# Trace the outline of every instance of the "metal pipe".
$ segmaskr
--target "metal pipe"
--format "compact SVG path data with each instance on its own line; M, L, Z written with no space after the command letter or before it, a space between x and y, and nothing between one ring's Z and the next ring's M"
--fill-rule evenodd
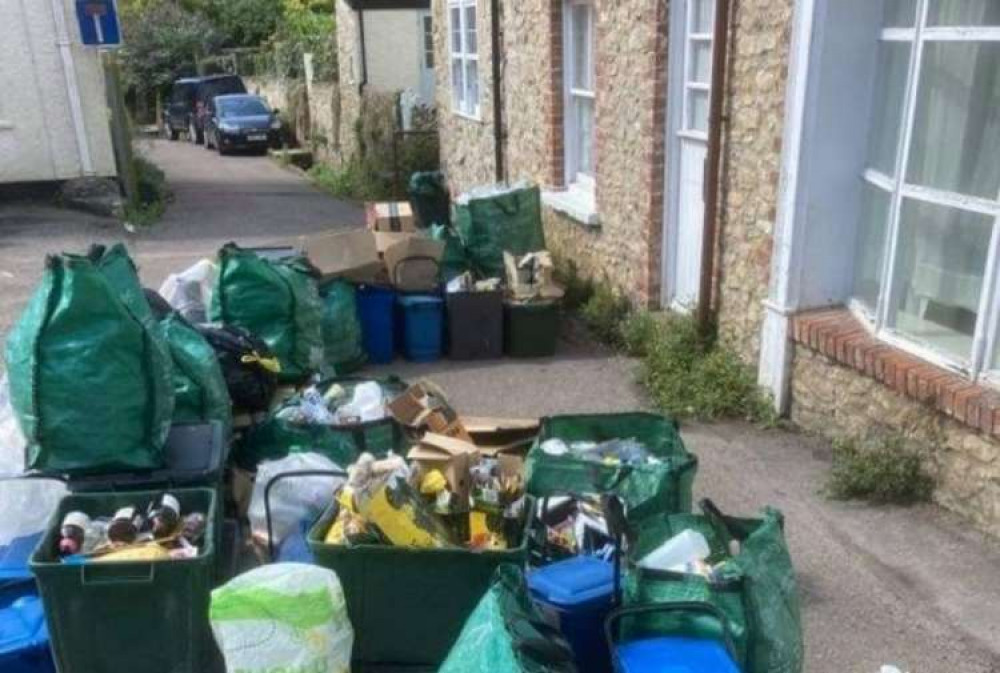
M359 37L361 56L361 80L358 86L359 93L363 93L364 88L368 83L368 68L366 46L365 30L364 11L359 9L358 11Z
M55 25L56 35L56 43L58 47L66 83L67 93L82 172L86 175L94 174L94 168L87 136L79 85L77 78L64 7L63 0L50 0L51 9Z
M493 95L493 117L495 161L495 181L501 183L506 181L506 172L504 150L502 79L501 51L502 49L500 0L491 0L491 21L492 25L491 36Z
M716 9L713 40L713 57L711 81L711 98L709 116L709 133L705 172L705 202L699 295L696 318L699 330L704 337L711 331L714 269L716 246L722 142L723 108L725 96L725 76L727 61L728 32L730 9L730 0L716 0Z

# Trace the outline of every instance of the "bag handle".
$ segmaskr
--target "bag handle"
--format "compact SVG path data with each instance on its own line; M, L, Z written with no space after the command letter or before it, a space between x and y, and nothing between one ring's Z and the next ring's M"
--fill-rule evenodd
M269 479L264 490L264 501L266 522L268 541L268 558L272 563L275 559L275 549L273 537L273 525L270 504L270 494L273 487L279 482L288 478L318 476L348 478L347 472L343 470L318 470L302 470L285 472L275 475Z

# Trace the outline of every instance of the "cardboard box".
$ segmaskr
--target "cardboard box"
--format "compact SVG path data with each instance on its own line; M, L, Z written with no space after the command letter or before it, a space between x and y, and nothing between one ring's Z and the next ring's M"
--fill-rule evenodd
M429 382L418 382L388 404L389 410L396 421L407 427L418 429L427 429L429 432L454 438L473 444L472 438L467 431L457 413L450 405L442 391Z
M394 286L399 290L412 292L435 291L439 287L440 262L444 254L445 242L415 235L410 235L387 246L383 254L385 265Z
M554 281L554 265L550 254L546 251L538 251L516 258L508 252L504 252L504 263L506 279L509 290L515 300L546 299L561 299L564 295L564 290Z
M473 442L484 456L497 456L501 454L525 455L536 438L540 428L540 421L536 419L512 419L464 416L462 421Z
M417 230L415 218L409 202L397 202L368 203L366 209L366 217L368 229L372 231L391 232L413 232Z
M344 278L358 282L378 282L385 279L384 266L381 261L377 250L375 237L372 232L363 230L341 232L329 232L299 237L296 241L314 266L318 268L325 278Z
M459 502L467 502L471 487L469 470L479 460L479 453L475 446L469 442L459 439L433 433L427 433L416 446L409 451L407 458L417 464L423 474L436 469L442 473L448 482L450 491L455 495Z

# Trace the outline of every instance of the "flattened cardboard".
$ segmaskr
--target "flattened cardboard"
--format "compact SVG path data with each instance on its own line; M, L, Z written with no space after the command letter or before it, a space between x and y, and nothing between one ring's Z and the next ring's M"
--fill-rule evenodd
M416 446L409 451L407 458L417 464L423 473L436 469L444 475L449 485L449 490L462 502L468 501L470 486L470 467L479 461L479 453L475 446L468 442L451 437L427 432Z
M319 269L325 278L342 277L361 274L366 271L370 274L375 274L382 267L376 246L375 238L372 232L361 230L343 232L326 232L297 238L298 245L305 253L313 265Z
M410 204L404 200L400 202L390 202L368 203L366 207L366 219L369 230L383 232L412 232L417 230L415 218Z
M511 419L480 417L463 417L462 421L473 442L484 456L498 456L502 454L512 454L525 455L537 436L540 428L540 422L536 419Z
M433 433L463 440L472 444L472 439L461 420L440 391L434 391L432 384L416 383L388 404L389 410L396 421L405 426L418 429L425 428Z

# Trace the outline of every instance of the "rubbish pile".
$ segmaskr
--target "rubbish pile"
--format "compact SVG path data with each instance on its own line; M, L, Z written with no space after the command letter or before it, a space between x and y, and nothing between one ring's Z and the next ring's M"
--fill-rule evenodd
M538 188L525 184L475 189L450 205L440 175L414 177L414 204L371 204L368 230L320 234L254 250L227 243L218 254L170 277L158 293L144 289L124 246L51 256L36 294L11 332L5 354L10 389L0 382L0 471L25 491L11 497L0 484L7 528L0 524L0 634L0 668L34 673L111 671L138 660L151 673L411 667L472 672L658 670L676 664L694 672L800 673L802 640L795 584L780 513L767 509L757 518L730 517L706 501L696 510L691 496L698 461L684 446L676 421L652 413L578 414L522 419L475 417L462 413L435 383L363 374L365 364L391 362L398 352L412 360L550 356L556 351L561 295L543 236Z

